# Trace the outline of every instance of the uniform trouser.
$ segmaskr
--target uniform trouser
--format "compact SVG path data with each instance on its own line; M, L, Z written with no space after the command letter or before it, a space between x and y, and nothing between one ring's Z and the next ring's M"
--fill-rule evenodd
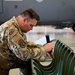
M16 62L15 63L12 67L11 69L18 68L20 68L20 72L21 71L23 75L32 75L31 66L31 61L30 60L26 62L23 61L21 62L22 61L18 62L20 61ZM0 67L0 75L9 75L9 73L10 69L6 70L5 70Z
M19 67L21 72L23 73L23 75L32 75L31 62L30 60L26 62L26 64L24 64L23 66ZM24 66L25 66L25 67Z
M9 52L6 52L0 49L0 75L9 75L9 73L10 69L19 68L20 68L20 70L23 74L24 75L32 75L31 70L31 60L27 61L24 61L18 58L9 50L7 51Z

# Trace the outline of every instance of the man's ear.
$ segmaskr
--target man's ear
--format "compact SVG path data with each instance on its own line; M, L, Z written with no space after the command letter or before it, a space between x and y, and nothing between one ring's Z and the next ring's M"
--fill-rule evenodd
M24 17L23 19L24 23L26 21L26 17Z

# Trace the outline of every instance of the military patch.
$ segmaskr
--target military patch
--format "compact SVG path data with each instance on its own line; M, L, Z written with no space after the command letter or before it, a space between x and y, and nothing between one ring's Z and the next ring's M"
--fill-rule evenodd
M26 44L23 39L19 39L18 44L19 44L21 48L25 48Z

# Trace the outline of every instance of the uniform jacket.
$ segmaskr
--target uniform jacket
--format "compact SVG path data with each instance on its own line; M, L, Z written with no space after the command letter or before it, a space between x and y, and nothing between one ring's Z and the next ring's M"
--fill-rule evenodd
M6 60L11 59L9 55L10 53L10 51L17 57L22 60L26 61L31 58L34 59L41 61L44 61L45 59L46 53L44 47L38 44L32 43L34 42L27 41L26 35L20 30L22 29L20 29L15 17L13 17L13 18L6 22L0 26L0 63L1 65L4 61L4 60L8 61Z

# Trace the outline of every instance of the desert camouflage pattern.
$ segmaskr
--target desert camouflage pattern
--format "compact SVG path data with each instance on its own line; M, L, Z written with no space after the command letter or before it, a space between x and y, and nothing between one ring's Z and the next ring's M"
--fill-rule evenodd
M45 59L46 54L45 50L43 46L37 44L37 46L35 43L28 41L27 40L26 35L21 31L17 22L14 16L13 18L6 22L0 26L0 66L5 69L7 69L12 68L13 64L12 60L13 62L13 60L16 61L16 57L24 61L26 61L30 59L30 58L35 59L39 61L44 61Z

